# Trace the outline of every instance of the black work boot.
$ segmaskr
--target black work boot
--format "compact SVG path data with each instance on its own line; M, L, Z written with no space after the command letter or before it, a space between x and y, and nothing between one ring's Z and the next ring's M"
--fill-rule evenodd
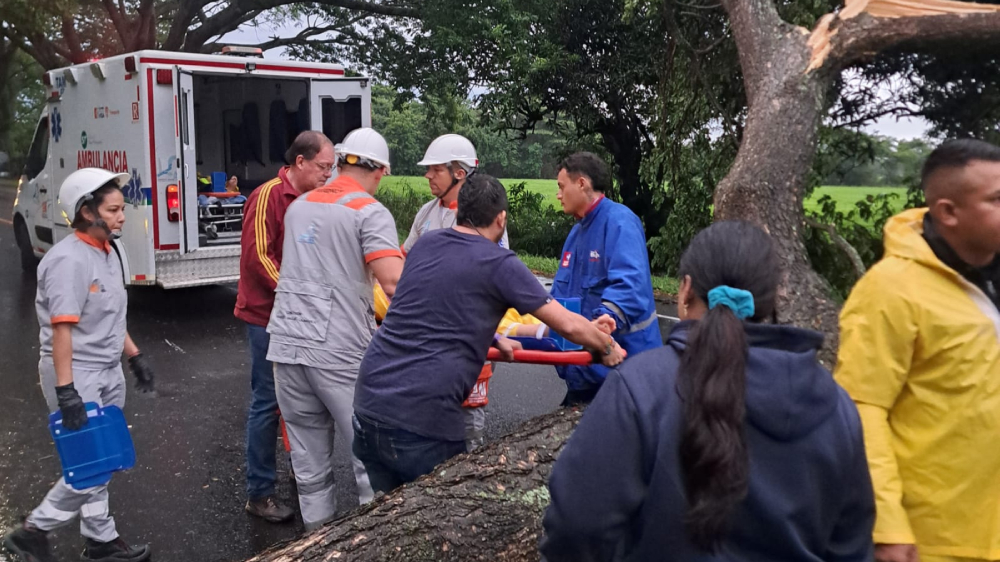
M21 526L6 534L3 540L3 546L21 562L57 562L51 553L47 538L47 532L41 531L24 522Z
M262 518L271 523L281 523L290 520L294 515L294 511L290 508L276 501L273 495L259 500L251 500L247 502L245 510L252 515Z
M87 538L84 549L80 559L85 562L142 562L149 559L151 553L148 545L130 546L120 537L112 541L103 543Z

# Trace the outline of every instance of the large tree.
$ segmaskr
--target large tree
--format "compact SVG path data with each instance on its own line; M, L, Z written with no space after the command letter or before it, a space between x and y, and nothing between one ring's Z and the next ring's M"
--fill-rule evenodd
M330 34L341 35L346 43L359 37L358 24L368 16L416 17L418 13L414 0L320 0L312 2L297 2L286 0L4 0L0 5L0 34L29 54L46 69L85 62L96 56L105 56L144 49L157 49L194 52L212 52L220 48L217 42L220 37L243 26L295 21L298 34L275 36L260 45L265 48L301 45L317 41L330 41Z

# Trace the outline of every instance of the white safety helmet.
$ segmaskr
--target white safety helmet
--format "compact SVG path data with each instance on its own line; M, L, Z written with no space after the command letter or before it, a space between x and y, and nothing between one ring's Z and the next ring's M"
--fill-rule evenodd
M456 161L463 165L467 172L477 167L479 162L474 145L466 137L456 134L448 134L437 137L427 148L424 157L417 165L422 166L427 166L441 164L449 165Z
M345 162L349 164L363 164L367 163L376 167L383 167L388 175L391 171L390 157L388 145L383 136L371 128L359 128L349 133L342 142L334 146L338 162Z
M131 178L128 173L116 173L98 168L82 168L70 174L62 183L58 195L57 204L67 224L71 224L81 207L92 198L91 194L112 181L121 189L128 184Z

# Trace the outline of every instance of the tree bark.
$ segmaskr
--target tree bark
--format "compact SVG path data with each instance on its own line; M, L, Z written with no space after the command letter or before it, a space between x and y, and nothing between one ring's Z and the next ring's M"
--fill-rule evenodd
M549 500L547 482L553 464L583 413L577 409L563 409L531 420L510 435L471 454L459 456L437 467L435 472L379 498L342 518L291 542L280 544L253 558L249 562L368 561L460 561L475 560L533 562L539 560L538 545L541 534L541 518Z
M826 102L825 95L831 80L830 74L822 70L806 73L812 54L805 31L781 21L771 0L724 0L723 4L729 14L739 53L748 95L749 111L743 138L733 166L717 187L714 198L716 220L742 219L755 223L771 234L777 246L783 271L778 313L779 321L810 328L828 334L822 359L830 367L833 363L838 342L838 308L831 299L829 285L812 269L802 240L804 184L815 155L819 125Z

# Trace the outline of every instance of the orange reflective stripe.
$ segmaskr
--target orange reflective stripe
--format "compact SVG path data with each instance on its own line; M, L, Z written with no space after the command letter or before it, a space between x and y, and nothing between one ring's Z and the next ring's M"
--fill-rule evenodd
M339 190L334 190L326 188L321 188L309 192L306 196L306 201L317 203L334 203L340 200L345 194L345 193Z
M402 253L398 250L394 249L386 249L373 252L369 254L365 255L365 262L368 263L381 258L390 257L397 257L401 258L403 257Z
M316 203L334 204L339 202L346 197L355 193L366 193L361 190L341 187L325 187L309 192L306 197L306 201ZM377 201L373 198L365 196L354 199L342 204L346 207L355 210L359 210Z
M369 205L378 202L374 199L369 197L359 197L348 202L343 205L347 207L355 210L359 210Z
M50 323L53 325L61 323L79 323L79 316L73 315L58 315L50 318Z

